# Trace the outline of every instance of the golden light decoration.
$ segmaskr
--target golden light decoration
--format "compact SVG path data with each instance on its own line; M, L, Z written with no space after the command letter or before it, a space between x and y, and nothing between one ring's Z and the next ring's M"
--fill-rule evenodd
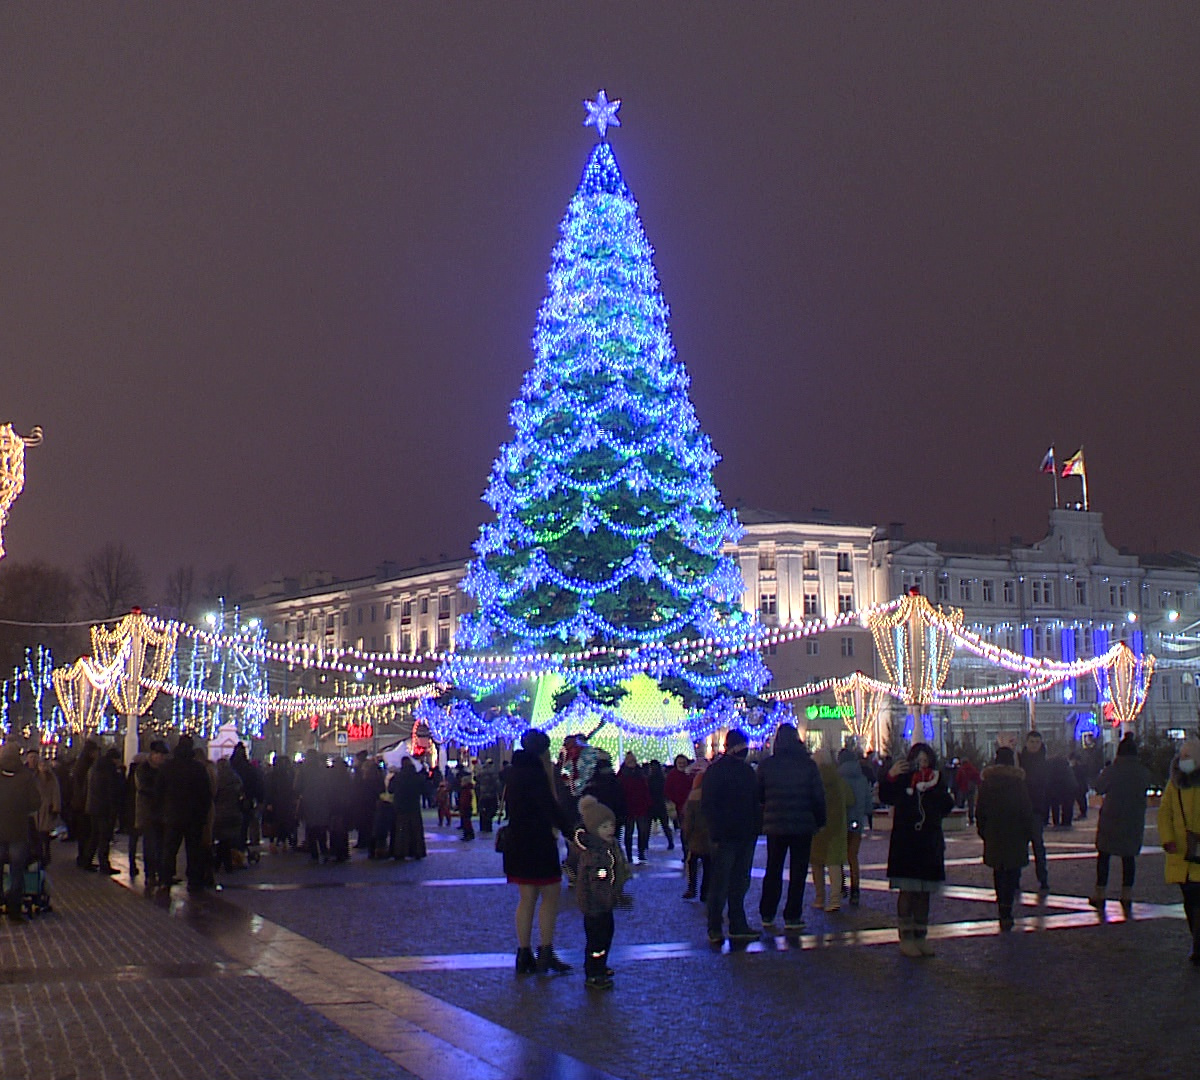
M95 664L90 657L83 656L73 664L53 671L52 678L57 698L70 730L76 733L88 733L96 730L109 699L109 690L116 677L116 667L105 669Z
M28 437L18 435L11 424L2 424L0 428L0 558L4 557L3 530L11 506L23 489L24 483L24 459L25 447L41 444L43 435L42 428L35 426Z
M1122 643L1115 650L1115 655L1106 667L1098 668L1095 673L1100 694L1104 696L1107 681L1108 698L1112 708L1112 724L1118 726L1132 724L1145 704L1156 663L1156 656L1148 653L1139 657L1126 644Z
M914 590L904 596L894 608L869 614L865 621L872 633L877 651L891 680L899 689L906 705L928 704L945 682L963 623L963 610L954 608L934 609L926 598Z
M107 668L120 662L118 673L109 689L109 697L121 715L139 717L148 711L169 671L175 651L177 635L174 629L157 625L138 608L134 609L111 630L102 626L93 626L91 632L93 651L99 664Z
M850 676L835 683L833 689L837 705L843 712L850 728L862 748L869 753L882 744L884 734L880 729L881 706L885 697L890 696L887 685L867 677L859 670Z

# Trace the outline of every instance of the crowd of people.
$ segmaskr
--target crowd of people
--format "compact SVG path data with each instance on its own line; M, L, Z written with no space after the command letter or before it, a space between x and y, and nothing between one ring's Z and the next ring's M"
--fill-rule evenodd
M667 767L626 753L617 770L609 753L580 734L567 736L556 759L546 733L530 729L509 762L487 758L434 769L406 756L394 770L364 752L351 762L310 750L299 765L281 755L265 768L239 743L230 758L210 763L184 734L172 748L158 739L125 770L118 752L87 739L77 757L52 762L11 742L0 749L0 866L9 865L6 913L21 920L21 869L30 861L50 865L53 834L76 844L76 867L86 872L116 874L109 857L117 833L127 835L130 875L139 876L138 849L147 893L162 896L177 882L178 851L185 849L187 890L198 893L256 858L264 842L272 853L301 852L315 863L347 863L352 841L369 859L418 860L426 856L424 810L435 809L439 827L457 827L464 842L495 832L507 879L518 886L516 972L569 972L553 946L564 874L582 912L587 945L584 979L595 988L612 986L608 957L615 926L613 911L631 902L625 887L658 827L670 852L678 848L687 874L683 898L704 904L711 943L750 941L776 929L780 906L784 934L803 931L806 887L812 883L812 905L829 913L860 903L859 849L880 804L891 816L887 876L896 896L900 951L913 959L934 954L928 936L932 900L945 882L943 819L958 805L983 838L983 862L992 869L1000 931L1011 931L1022 872L1032 859L1040 893L1050 891L1044 828L1070 826L1081 782L1103 797L1096 833L1094 908L1106 918L1111 860L1121 859L1120 905L1129 918L1151 780L1130 734L1121 739L1114 759L1093 777L1069 758L1049 758L1040 732L1029 731L1019 749L1001 745L981 772L964 758L941 766L933 747L918 742L897 758L868 759L853 749L809 751L795 727L784 723L754 764L745 734L733 728L715 759L678 757ZM1180 886L1192 942L1191 961L1200 961L1200 740L1190 739L1179 748L1158 811L1158 829L1166 857L1166 880ZM759 836L765 837L766 862L758 905L761 928L750 927L745 908Z

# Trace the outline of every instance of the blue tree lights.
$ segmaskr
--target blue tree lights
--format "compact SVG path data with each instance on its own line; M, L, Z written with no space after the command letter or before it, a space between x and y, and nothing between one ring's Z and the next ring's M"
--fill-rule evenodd
M670 731L711 729L713 703L727 723L733 706L755 696L770 676L757 650L745 648L762 629L739 605L743 584L738 567L720 550L742 534L735 515L723 506L711 474L719 458L701 429L688 396L689 377L675 354L649 242L609 142L596 143L563 220L532 342L534 362L509 413L514 436L500 448L484 497L496 516L482 526L463 586L477 607L461 620L457 651L445 662L439 678L455 688L454 723L444 701L421 709L435 734L470 726L474 741L482 737L478 722L490 716L530 716L537 691L514 669L482 662L477 653L576 654L572 663L540 665L555 680L554 711L594 704L599 719L616 720L624 675L600 660L592 667L577 658L589 646L629 649L623 672L644 672L685 706L687 719L669 724ZM604 98L587 121L616 126L615 103ZM698 655L671 648L673 643L700 637L711 644ZM469 726L461 702L468 696L475 706Z

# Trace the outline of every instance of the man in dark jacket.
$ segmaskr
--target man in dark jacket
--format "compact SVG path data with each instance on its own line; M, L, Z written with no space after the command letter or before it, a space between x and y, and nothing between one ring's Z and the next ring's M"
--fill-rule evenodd
M1032 843L1034 853L1036 874L1039 884L1039 893L1049 893L1048 868L1043 833L1049 811L1049 769L1046 749L1040 732L1032 729L1026 737L1024 750L1019 754L1019 765L1025 774L1025 782L1029 793L1034 815Z
M125 783L119 767L120 753L116 748L111 748L100 757L88 774L85 811L91 823L88 842L85 848L83 860L85 870L115 875L117 871L111 866L109 855L118 813L124 800ZM92 862L93 857L98 860L98 866Z
M175 875L177 855L182 842L186 851L188 892L197 893L203 890L206 872L203 834L213 802L213 793L205 763L196 758L192 738L186 734L179 737L173 756L158 770L157 789L161 794L165 829L162 866L160 874L160 890L169 891Z
M712 845L711 862L712 882L709 887L707 906L709 942L717 945L724 940L723 917L728 904L729 937L732 942L756 940L760 935L750 929L744 910L744 899L749 887L754 851L759 831L760 809L757 778L747 759L749 749L746 735L738 729L730 729L725 736L725 752L707 770L702 786L701 809L709 828Z
M148 756L136 766L134 778L136 792L135 807L135 828L141 833L143 840L143 857L146 889L151 892L159 883L165 827L164 826L162 793L158 785L158 775L169 754L169 748L163 740L155 740L150 744Z
M826 824L826 807L821 774L793 725L783 724L777 729L773 754L760 763L757 772L758 797L762 807L764 833L767 839L767 861L760 902L760 912L765 928L773 924L782 892L782 877L785 859L790 855L788 894L783 913L785 930L798 931L803 928L803 900L812 840L815 833Z
M9 888L4 896L9 921L24 922L22 911L25 869L30 855L30 835L32 816L38 811L41 801L34 773L22 766L20 748L14 743L7 743L0 751L0 875L7 863L9 871Z

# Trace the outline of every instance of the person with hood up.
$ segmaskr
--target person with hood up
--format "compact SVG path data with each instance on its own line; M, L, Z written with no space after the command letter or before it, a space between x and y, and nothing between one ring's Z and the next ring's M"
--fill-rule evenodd
M1023 771L1016 766L1014 751L1008 747L998 747L994 764L983 769L977 795L975 814L977 832L984 842L983 861L992 871L998 907L999 927L1002 932L1010 931L1014 926L1013 909L1023 868L1028 864L1029 848L1034 832L1034 813Z
M848 810L853 800L853 792L840 774L829 750L820 748L814 756L824 790L826 821L814 836L811 854L812 875L814 887L813 907L831 913L840 911L844 880L843 869L848 853ZM826 893L826 868L828 868L829 892Z
M615 929L614 908L630 906L623 887L632 875L615 839L615 818L611 809L592 796L585 795L579 801L578 810L583 826L575 831L574 843L578 850L577 902L583 916L585 936L585 986L594 989L609 989L613 986L612 971L607 964Z
M873 807L872 785L864 772L857 752L852 747L845 747L838 753L838 773L850 789L852 798L846 814L847 834L847 861L850 873L849 903L855 907L860 903L861 887L861 874L859 856L863 836L868 827Z
M1034 812L1034 832L1032 840L1036 875L1039 885L1039 893L1043 895L1049 893L1048 866L1043 835L1048 818L1050 804L1049 783L1049 768L1046 749L1041 733L1035 729L1027 733L1024 748L1018 756L1018 764L1025 774L1025 780Z
M30 855L30 834L33 816L39 809L41 800L33 773L22 764L20 747L13 743L6 743L0 750L0 876L6 864L9 872L9 887L4 897L7 915L11 922L25 922L22 910L25 871Z
M1120 740L1113 763L1101 771L1095 782L1095 791L1104 797L1098 820L1096 836L1097 859L1096 886L1090 902L1104 919L1111 856L1120 856L1122 864L1122 880L1120 903L1126 920L1132 916L1132 892L1136 870L1136 860L1143 843L1147 802L1147 790L1151 782L1150 771L1138 760L1136 740L1132 734L1127 734Z
M1171 766L1169 779L1158 810L1157 827L1165 856L1165 881L1180 886L1192 946L1189 958L1192 964L1200 966L1200 740L1194 737L1185 740Z
M425 781L411 757L406 755L402 758L399 770L390 777L387 787L394 815L392 832L391 858L398 860L409 858L419 860L426 857L427 851L421 805L421 799ZM386 829L379 838L384 838L387 834Z
M762 830L766 837L767 859L760 900L759 911L765 929L773 926L782 892L784 863L790 859L788 892L783 912L784 931L798 931L804 927L803 901L812 841L817 831L826 824L826 805L823 784L817 767L793 724L781 724L775 734L772 754L759 764L756 775L759 801L762 807Z
M901 952L908 957L933 956L934 951L927 941L931 896L940 890L945 879L943 818L953 810L953 799L940 777L935 750L927 744L919 742L911 746L906 756L897 758L879 782L880 801L894 806L894 812L887 867L890 887L899 892L897 905Z

